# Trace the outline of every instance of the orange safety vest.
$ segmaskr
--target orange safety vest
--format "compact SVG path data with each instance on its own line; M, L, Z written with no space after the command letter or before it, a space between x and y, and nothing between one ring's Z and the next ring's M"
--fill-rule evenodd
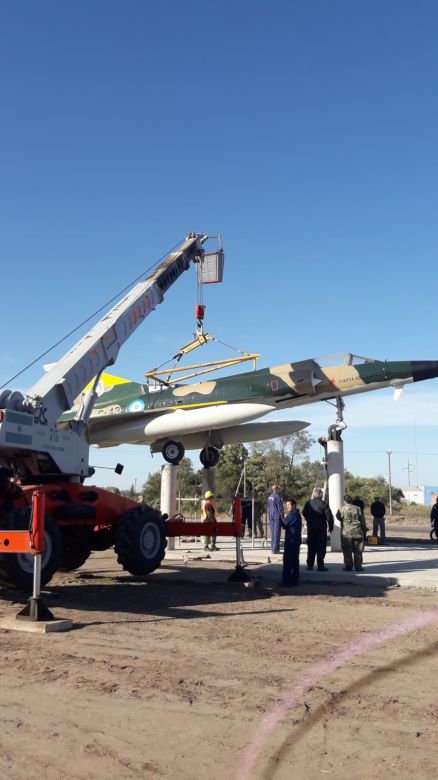
M216 520L216 507L214 503L211 498L204 500L202 507L202 518L203 522L208 521L208 516L206 508L208 504L212 509L213 513L213 519Z

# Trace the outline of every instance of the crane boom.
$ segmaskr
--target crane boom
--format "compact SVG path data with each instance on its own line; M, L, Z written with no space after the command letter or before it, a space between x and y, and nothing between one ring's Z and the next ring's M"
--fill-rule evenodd
M69 410L80 393L93 377L115 363L120 348L150 313L162 302L164 293L183 272L189 268L191 261L202 256L202 243L207 237L190 235L176 251L169 254L160 264L153 274L138 284L102 318L86 335L39 380L28 391L26 395L32 406L44 405L48 424L55 424L62 413Z
M102 371L115 363L120 348L156 306L161 303L165 292L193 262L202 264L204 254L203 245L209 236L199 234L189 234L176 251L171 252L144 281L139 283L105 315L39 380L24 395L19 392L4 391L0 396L0 463L13 464L17 472L36 475L56 473L81 478L88 476L88 443L86 439L86 424L95 401L97 381L69 430L59 429L56 424L61 414L73 406L74 401L94 376L99 378Z

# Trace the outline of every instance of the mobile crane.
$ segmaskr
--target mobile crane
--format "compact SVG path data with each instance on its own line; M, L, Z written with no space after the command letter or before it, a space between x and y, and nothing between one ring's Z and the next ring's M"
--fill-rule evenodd
M142 281L138 283L106 314L38 381L25 394L7 389L0 393L0 471L18 480L22 488L13 499L0 505L0 529L5 530L23 530L29 528L32 492L44 492L46 509L44 547L41 564L41 583L46 584L58 569L68 571L80 567L93 550L102 550L114 546L118 562L133 575L147 575L161 565L166 547L165 519L160 512L100 488L84 486L84 481L95 473L89 465L89 444L87 438L87 424L93 409L102 372L115 363L120 348L162 300L167 290L192 263L197 264L201 281L204 263L215 255L219 268L223 267L223 249L207 253L203 247L209 236L192 233ZM33 555L6 553L0 549L0 581L9 586L30 589L33 577ZM83 394L80 409L68 426L57 424L61 415L72 408L74 401L93 378L92 390Z

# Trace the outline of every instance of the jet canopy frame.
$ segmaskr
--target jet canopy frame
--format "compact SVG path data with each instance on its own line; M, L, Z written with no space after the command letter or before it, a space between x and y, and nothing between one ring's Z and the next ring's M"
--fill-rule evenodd
M380 360L355 354L355 353L346 352L344 353L332 353L314 358L314 361L322 367L335 367L333 366L364 364L380 363L385 362Z

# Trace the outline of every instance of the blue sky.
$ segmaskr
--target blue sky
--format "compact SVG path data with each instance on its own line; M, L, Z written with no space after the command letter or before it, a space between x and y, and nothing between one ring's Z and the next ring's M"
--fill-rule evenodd
M335 352L350 351L383 359L437 359L434 286L437 265L438 139L438 6L433 2L247 0L213 1L79 0L74 3L22 0L0 5L0 238L3 336L0 370L1 384L97 308L191 230L222 234L226 251L225 284L206 288L207 330L224 341L263 355L260 366ZM410 482L438 483L438 381L407 389L395 405L388 390L350 400L347 407L346 466L363 475L386 472L386 450L393 449L393 482L407 486L407 460L418 466ZM137 380L191 338L196 292L194 274L186 274L168 294L164 303L123 348L114 372ZM92 455L96 465L126 462L122 485L140 481L162 461L144 448L125 447ZM294 415L312 422L311 434L321 436L331 419L331 408L313 405ZM38 364L13 384L25 390L41 375ZM111 472L98 471L99 484L116 482ZM225 354L217 345L204 353L204 359Z

